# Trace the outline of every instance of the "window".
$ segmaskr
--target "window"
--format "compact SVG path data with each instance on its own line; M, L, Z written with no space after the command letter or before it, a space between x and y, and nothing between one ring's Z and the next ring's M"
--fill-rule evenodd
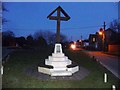
M93 38L93 42L95 42L95 38Z

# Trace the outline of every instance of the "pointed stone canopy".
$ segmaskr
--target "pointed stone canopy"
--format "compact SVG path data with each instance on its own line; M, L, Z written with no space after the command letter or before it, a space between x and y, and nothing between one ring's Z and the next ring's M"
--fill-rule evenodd
M51 20L57 20L57 27L56 38L56 42L59 43L60 41L60 21L67 21L71 18L70 17L59 5L55 10L50 13L47 17L48 18ZM51 16L56 12L57 10L57 16ZM64 16L63 18L60 14L62 13Z
M59 19L64 21L68 21L70 18L70 16L60 7L62 6L58 6L55 10L50 13L47 17L48 18L51 20L58 20ZM61 17L57 15L58 16L52 16L52 14L53 14L57 11L58 12L62 12L65 17Z

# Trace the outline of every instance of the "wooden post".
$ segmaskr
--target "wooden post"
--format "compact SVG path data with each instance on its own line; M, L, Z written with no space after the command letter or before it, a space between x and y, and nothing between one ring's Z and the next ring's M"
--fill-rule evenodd
M58 19L57 22L57 27L56 38L56 42L59 43L60 41L60 9L58 9L57 14Z
M68 21L70 18L68 14L59 6L60 7L57 7L54 11L50 13L47 17L48 18L51 20L57 20L57 25L56 38L56 43L60 43L60 21ZM57 10L57 16L52 16L52 14L56 12ZM63 17L59 14L62 12L65 17Z
M106 51L106 45L105 34L106 24L104 20L104 22L103 29L104 27L103 34L103 38L102 36L103 40L103 51Z

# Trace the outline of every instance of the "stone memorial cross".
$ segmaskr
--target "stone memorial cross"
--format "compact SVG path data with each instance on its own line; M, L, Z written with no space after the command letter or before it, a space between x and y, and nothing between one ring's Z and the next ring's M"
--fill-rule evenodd
M71 60L66 56L65 55L62 51L62 45L60 43L60 21L66 21L70 19L70 18L64 10L63 10L60 6L56 8L53 12L49 14L47 18L49 18L51 20L57 20L57 29L56 38L56 42L55 46L54 53L52 53L52 56L48 56L48 59L45 59L45 64L43 67L42 65L38 66L38 72L39 72L53 76L70 76L74 73L78 71L79 71L79 66L75 64L73 64ZM56 12L57 10L57 16L51 16ZM62 13L63 15L60 14Z
M59 43L60 41L60 21L67 21L71 18L70 17L60 6L58 7L47 16L47 18L49 18L51 20L57 20L57 26L56 39L56 43ZM56 12L57 10L57 16L51 16ZM65 16L63 17L62 15L61 17L61 13Z

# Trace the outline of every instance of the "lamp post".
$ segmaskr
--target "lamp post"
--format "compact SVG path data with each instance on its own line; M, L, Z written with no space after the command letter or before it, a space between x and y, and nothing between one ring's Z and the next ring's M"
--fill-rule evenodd
M105 30L104 30L101 28L100 27L99 34L101 37L102 35L102 51L105 51Z

